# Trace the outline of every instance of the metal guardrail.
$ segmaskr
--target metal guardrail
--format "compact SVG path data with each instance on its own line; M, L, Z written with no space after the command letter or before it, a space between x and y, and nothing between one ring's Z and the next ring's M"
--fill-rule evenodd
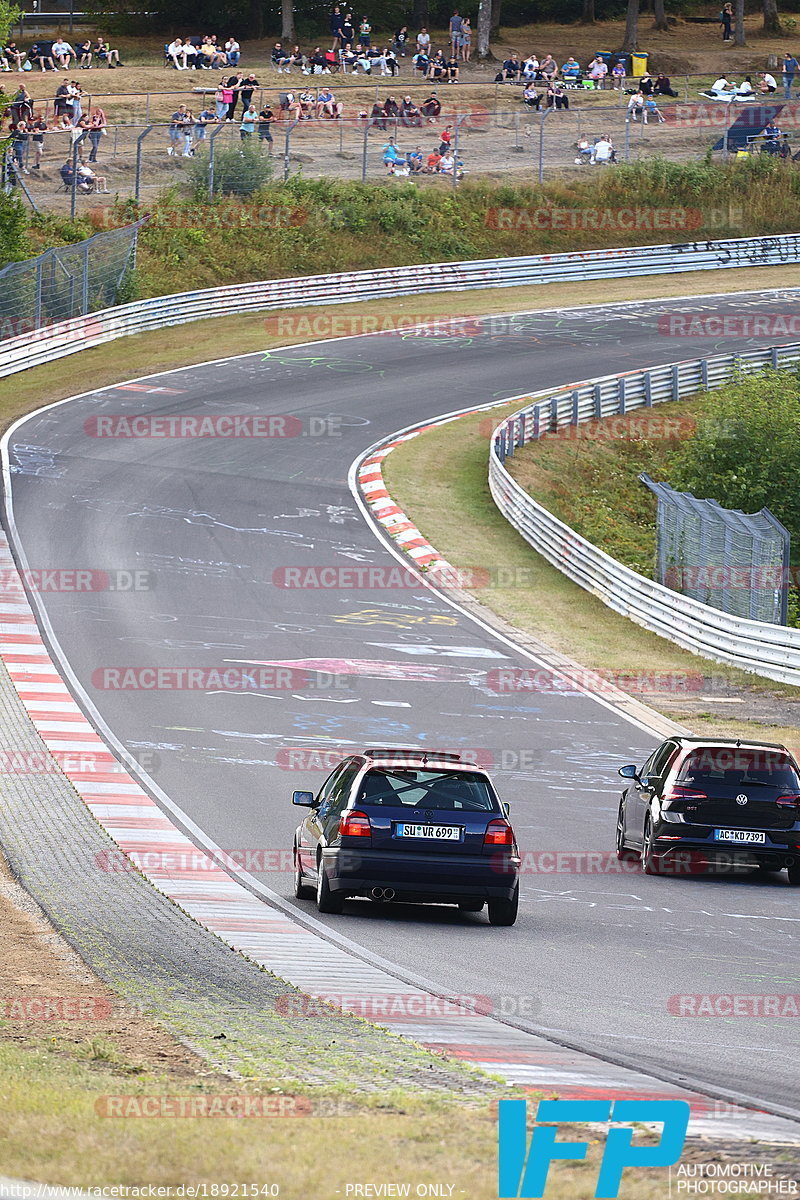
M492 435L488 481L493 499L503 515L536 551L575 583L598 597L608 606L651 631L699 655L784 683L800 685L800 630L736 617L676 592L628 568L571 529L528 494L513 478L503 463L515 449L547 433L651 405L686 398L702 388L721 388L738 371L755 371L765 367L788 368L800 363L800 344L748 352L738 356L722 355L589 380L566 389L536 394L529 405L505 420Z
M241 284L153 298L105 310L2 341L0 345L0 378L122 337L221 314L232 315L294 306L355 302L417 294L660 274L755 265L780 265L800 259L800 235L790 235L674 245L598 250L563 254L431 264Z

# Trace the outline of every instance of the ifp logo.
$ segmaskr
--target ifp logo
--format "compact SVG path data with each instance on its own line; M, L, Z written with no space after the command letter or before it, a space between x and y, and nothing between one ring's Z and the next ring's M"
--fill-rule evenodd
M670 1166L679 1160L684 1145L691 1108L686 1101L590 1100L539 1101L535 1124L529 1147L526 1134L527 1104L525 1100L502 1100L498 1107L498 1194L501 1200L530 1200L544 1196L549 1167L553 1160L585 1160L588 1142L557 1142L558 1123L620 1123L628 1127L609 1129L599 1172L595 1198L614 1198L618 1195L625 1167L652 1168ZM633 1122L662 1123L664 1129L656 1145L632 1145Z

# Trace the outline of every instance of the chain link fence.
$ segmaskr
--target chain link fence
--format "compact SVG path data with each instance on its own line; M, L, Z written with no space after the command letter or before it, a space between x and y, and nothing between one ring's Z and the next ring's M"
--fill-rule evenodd
M76 244L52 249L34 259L8 265L0 273L0 341L46 327L55 323L104 309L120 302L120 285L134 265L138 232L144 221L103 233Z
M677 492L665 483L656 483L644 472L638 477L657 497L657 536L656 577L658 582L700 602L735 616L780 625L787 624L790 553L790 535L783 525L765 508L754 514L725 509L716 500L695 498L692 494Z

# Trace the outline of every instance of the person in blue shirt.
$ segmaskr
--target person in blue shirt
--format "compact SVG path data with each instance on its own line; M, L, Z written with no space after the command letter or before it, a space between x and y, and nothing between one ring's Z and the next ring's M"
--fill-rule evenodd
M800 68L800 64L796 57L786 52L783 59L782 66L782 80L784 87L784 98L791 101L792 95L792 87L796 71Z

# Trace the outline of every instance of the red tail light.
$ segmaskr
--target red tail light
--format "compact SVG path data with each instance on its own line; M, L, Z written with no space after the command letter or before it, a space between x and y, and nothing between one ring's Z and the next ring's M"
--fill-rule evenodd
M497 846L513 846L514 842L514 837L512 828L508 821L498 818L490 821L487 826L484 838L484 845Z
M693 800L707 799L707 793L701 790L680 785L673 785L664 795L664 801L688 799Z
M371 827L368 815L360 811L356 810L344 814L340 821L339 830L340 835L344 836L365 837L371 837Z
M786 794L776 798L776 803L779 807L786 808L794 808L800 810L800 794Z

